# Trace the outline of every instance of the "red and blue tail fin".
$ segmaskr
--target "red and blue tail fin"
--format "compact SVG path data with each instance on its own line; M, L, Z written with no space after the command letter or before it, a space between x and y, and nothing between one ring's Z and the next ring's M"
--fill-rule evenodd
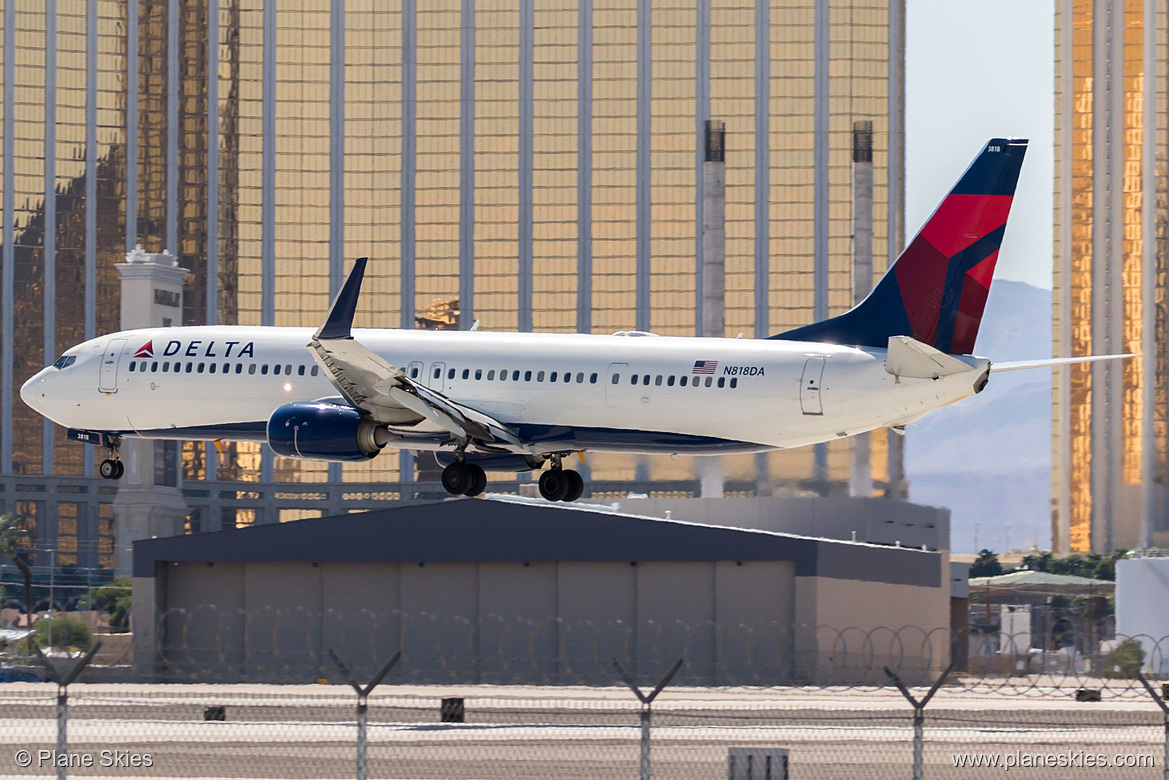
M781 334L770 338L885 348L891 336L909 336L948 354L968 354L973 350L1027 145L1026 139L991 139L872 292L859 305L842 315Z

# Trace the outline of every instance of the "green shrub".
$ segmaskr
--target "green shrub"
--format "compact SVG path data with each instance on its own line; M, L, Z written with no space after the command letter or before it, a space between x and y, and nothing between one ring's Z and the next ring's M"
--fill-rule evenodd
M1145 658L1145 651L1138 640L1129 638L1122 641L1105 657L1101 674L1104 678L1133 679L1140 672Z
M58 614L52 617L43 617L34 624L35 639L38 645L43 648L48 646L51 625L52 647L56 649L76 651L81 650L87 650L91 644L91 632L89 626L83 621L77 618L63 614Z

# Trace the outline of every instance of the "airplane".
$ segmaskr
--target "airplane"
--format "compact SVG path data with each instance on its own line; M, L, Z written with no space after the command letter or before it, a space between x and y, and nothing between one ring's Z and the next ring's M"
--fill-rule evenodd
M888 427L899 431L930 411L981 392L995 372L1126 357L1114 355L999 363L972 354L1025 152L1025 139L992 138L865 300L841 315L770 337L755 339L667 337L632 330L611 335L352 329L367 258L358 259L320 327L187 326L123 331L82 342L26 382L19 393L26 404L69 431L70 438L109 449L98 471L109 480L123 476L118 450L124 438L261 441L283 457L327 461L365 461L390 448L433 452L443 466L442 485L452 495L476 496L487 487L486 471L543 470L538 485L544 499L570 502L582 496L585 482L565 461L585 452L715 455L800 447Z

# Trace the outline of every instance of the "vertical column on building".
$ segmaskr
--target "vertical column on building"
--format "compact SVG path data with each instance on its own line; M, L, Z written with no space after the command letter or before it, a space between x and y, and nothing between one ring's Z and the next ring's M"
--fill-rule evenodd
M1055 259L1058 275L1059 316L1056 320L1054 333L1055 357L1071 357L1072 265L1072 215L1073 193L1072 186L1074 82L1074 32L1072 0L1061 0L1058 12L1061 90L1056 108L1061 118L1059 133L1060 155L1057 160L1060 189L1059 211L1060 215L1060 250ZM1057 385L1054 389L1054 400L1057 411L1054 423L1052 549L1058 553L1070 553L1071 485L1071 429L1070 424L1071 396L1071 368L1065 365L1056 369Z
M828 292L829 250L828 239L829 213L829 75L830 53L829 24L829 0L815 0L814 33L814 96L813 119L814 144L813 157L813 322L828 318ZM814 466L813 481L821 492L826 491L828 477L827 444L814 444Z
M209 0L208 6L207 79L207 227L206 250L206 299L205 320L206 324L218 324L219 180L220 176L219 161L219 0ZM205 447L206 479L213 482L216 477L218 451L213 446ZM214 517L212 527L217 528L220 520Z
M156 484L155 442L133 439L124 439L120 454L126 469L113 504L115 515L115 576L132 576L132 542L139 539L180 534L189 511L178 487ZM183 279L188 269L178 267L177 257L162 253L145 253L139 247L126 255L126 262L117 265L121 280L121 330L161 327L165 320L181 319ZM137 350L145 344L131 344L130 348ZM155 352L164 345L154 344Z
M701 242L703 263L701 269L702 318L700 336L722 339L725 335L725 208L726 204L725 123L717 120L707 120L704 124L703 163L701 173L703 199L702 208ZM718 457L707 457L700 460L701 497L706 498L718 498L724 495L724 475L722 459Z
M705 290L705 235L706 223L704 212L706 202L705 191L705 173L709 159L710 80L711 16L711 0L697 0L696 17L696 131L695 136L696 158L696 174L695 223L696 227L695 330L696 335L710 335L705 328L705 309L707 296ZM722 337L724 332L719 332L717 337Z
M262 126L261 161L261 326L275 326L276 259L275 255L276 171L276 75L277 20L277 0L264 0L262 14L263 35L261 81L261 118ZM260 480L268 484L274 480L273 452L267 447L262 447ZM330 281L333 285L333 238L331 225L330 234ZM332 200L330 206L330 217L333 217Z
M1094 98L1093 175L1095 194L1093 201L1093 223L1092 340L1094 348L1105 354L1121 351L1123 316L1122 304L1123 160L1123 7L1110 0L1097 0L1094 16L1093 41ZM1121 420L1120 406L1122 371L1112 360L1092 365L1092 387L1091 432L1093 457L1092 486L1091 548L1098 552L1109 552L1115 544L1115 522L1120 506L1119 497L1121 448L1119 440Z
M56 155L57 4L56 0L46 0L45 7L46 29L44 111L45 122L44 155L43 295L43 340L44 366L55 360L56 302L56 240L57 236ZM47 418L42 418L42 474L51 475L54 469L53 448L54 424ZM55 520L55 508L52 515Z
M87 340L96 337L97 263L97 93L98 69L97 0L86 0L86 103L85 246L84 315L83 336ZM83 458L84 475L92 475L94 467L94 448L85 447ZM97 517L89 517L89 521L96 527Z
M0 418L7 423L12 420L13 406L13 387L14 275L14 218L15 198L14 162L15 30L16 15L14 2L6 2L4 6L3 44L4 48L3 79L3 97L4 105L2 143L4 160L2 196L2 255L0 259L0 309L2 316L0 327ZM11 474L13 465L13 444L11 427L7 426L0 434L0 472Z
M580 0L578 7L578 66L577 80L578 96L577 157L578 161L577 182L577 332L588 333L592 330L591 310L592 304L592 140L593 56L593 15L592 0Z
M651 184L652 57L651 49L652 31L651 0L637 0L636 63L637 67L635 223L636 221L636 330L647 331L651 329Z
M905 158L904 111L905 0L889 0L887 83L888 115L888 148L887 193L888 213L887 268L891 268L902 250L904 242L904 162ZM887 431L888 453L888 470L889 485L887 497L897 500L908 500L904 471L904 438Z
M1141 518L1138 543L1145 547L1152 547L1158 497L1155 484L1155 462L1156 458L1154 426L1155 419L1157 347L1155 336L1156 320L1155 300L1157 277L1155 215L1156 193L1156 121L1157 73L1156 50L1157 16L1156 0L1145 0L1143 10L1144 36L1143 46L1142 185L1142 302L1142 344L1141 495Z
M340 291L344 276L344 159L345 137L344 129L345 117L345 7L344 0L332 0L330 19L330 240L329 256L330 298ZM328 474L330 483L338 484L344 479L341 463L329 463Z
M770 335L770 103L770 0L756 0L755 10L754 113L755 184L754 195L754 338L764 338ZM756 490L759 495L770 495L771 487L767 453L759 453L755 456Z
M527 332L533 330L533 164L534 62L534 0L519 0L519 27L518 88L519 95L518 186L518 331Z
M852 204L853 262L852 266L853 304L857 304L869 294L873 285L873 180L872 143L873 123L869 121L858 121L853 123L852 146ZM867 497L872 494L872 475L870 434L862 433L852 438L852 467L850 473L850 496Z
M414 329L415 303L415 277L416 131L417 30L416 0L403 0L402 13L402 72L401 97L402 139L400 188L401 192L400 239L400 329L407 330ZM404 449L399 451L399 479L403 482L413 482L415 469L413 452Z
M459 230L459 328L465 330L474 324L474 144L475 106L475 0L462 0L461 14L460 69L460 207Z

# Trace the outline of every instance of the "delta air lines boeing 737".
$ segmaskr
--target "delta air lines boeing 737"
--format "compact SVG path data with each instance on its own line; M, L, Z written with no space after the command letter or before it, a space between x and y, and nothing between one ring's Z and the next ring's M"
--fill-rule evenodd
M73 347L22 386L21 399L40 414L70 429L72 438L109 448L100 473L115 480L123 474L118 451L123 438L263 441L285 458L361 462L391 447L434 452L445 465L441 483L450 494L477 495L486 488L486 471L541 470L540 491L548 500L576 500L585 488L579 473L565 467L565 458L585 451L709 455L799 447L886 427L900 428L932 410L980 392L993 372L1117 357L1104 356L999 364L972 354L1027 144L1026 140L996 139L990 141L868 297L850 312L779 335L756 339L658 337L639 332L596 335L351 329L366 262L359 258L320 328L217 326L155 328L114 333Z

